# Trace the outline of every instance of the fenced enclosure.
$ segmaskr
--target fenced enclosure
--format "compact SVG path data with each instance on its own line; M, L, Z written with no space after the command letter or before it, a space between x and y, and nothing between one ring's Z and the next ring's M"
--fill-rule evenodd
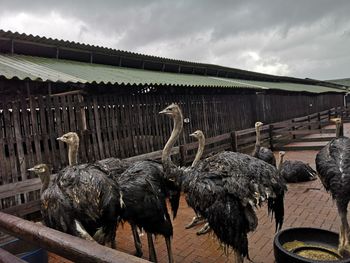
M250 150L255 140L255 131L252 127L257 120L267 123L284 120L280 123L288 123L287 119L296 115L312 114L314 110L320 111L342 103L343 99L342 95L328 94L319 95L281 94L257 94L253 93L216 95L165 95L145 94L132 96L104 95L93 96L77 92L67 94L23 97L13 100L0 102L0 145L1 149L0 158L0 208L4 211L21 216L33 213L39 210L39 196L40 180L27 172L27 169L38 163L49 163L55 172L68 164L66 145L55 139L68 131L76 131L80 137L79 162L84 163L111 157L126 158L145 154L144 158L159 159L161 150L170 134L172 126L171 120L157 113L173 101L179 104L189 122L184 124L184 131L179 141L180 148L175 148L176 158L184 165L190 158L183 146L193 142L188 135L198 129L202 129L208 139L207 152L229 149L246 152ZM269 125L262 127L262 138L272 145L283 139L291 139L295 135L285 134L281 136L275 133L281 131L278 125L273 131ZM297 105L291 110L289 105Z

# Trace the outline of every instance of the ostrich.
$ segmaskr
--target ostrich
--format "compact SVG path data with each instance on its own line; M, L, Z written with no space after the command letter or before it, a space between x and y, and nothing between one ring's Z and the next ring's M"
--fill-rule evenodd
M316 156L316 169L325 189L330 192L332 197L336 202L337 207L341 222L339 237L339 252L344 255L350 255L350 247L349 240L350 230L347 218L347 208L350 198L350 139L340 135L341 120L340 118L331 119L336 125L336 138L332 139L327 145L320 150Z
M121 219L127 221L136 226L144 230L147 234L149 250L149 260L156 262L157 258L153 242L152 234L161 235L165 238L167 249L169 262L173 262L171 243L171 238L173 234L173 229L169 213L167 208L166 199L169 199L174 219L179 205L180 194L180 190L171 180L167 180L164 174L162 163L147 160L136 162L133 164L123 173L117 179L123 198L125 206L124 211L121 216ZM173 128L179 132L182 130L182 123ZM167 108L175 107L175 105L171 105ZM167 147L168 143L164 146Z
M102 244L110 242L112 248L115 248L115 236L117 221L123 207L123 202L122 197L119 191L119 186L111 177L110 171L107 170L106 167L98 163L90 164L78 164L77 160L79 144L79 136L74 132L69 132L56 139L68 144L68 154L69 166L58 172L55 182L61 190L70 201L72 207L81 224L78 230L85 236L89 234L93 235L93 239Z
M44 164L38 164L33 167L27 170L33 172L38 175L40 179L42 184L40 192L41 206L41 212L43 221L46 226L51 227L57 230L77 236L81 237L88 240L93 240L91 236L86 232L78 231L83 228L81 224L77 219L73 210L70 202L67 198L65 194L59 187L55 178L50 185L50 178L51 174L48 165Z
M201 158L204 151L205 143L205 137L204 133L200 130L197 130L189 135L193 137L198 140L198 149L195 158L192 163L191 167L196 167L198 164ZM192 220L186 227L186 229L188 229L196 225L204 220L205 220L202 216L195 211L196 215L194 216ZM197 230L197 235L205 234L206 233L210 231L210 227L208 223L206 221L206 223L198 232ZM186 197L186 201L188 205L192 207L191 204L191 199L189 199L187 195Z
M280 161L278 165L278 169L280 173L280 174L285 180L287 182L291 183L304 182L317 179L316 175L317 175L316 171L315 171L307 164L300 161L294 161L288 160L283 162L283 157L285 153L284 152L280 152Z
M182 124L182 114L180 108L176 105L172 105L160 112L173 118L175 127L169 140L163 150L162 159L163 166L166 174L170 180L174 180L184 191L187 195L193 209L207 219L210 227L226 248L231 247L234 251L235 263L241 263L246 255L249 259L247 233L256 229L258 222L257 216L254 211L254 207L260 206L262 202L267 200L268 204L268 210L275 214L276 226L276 230L280 229L283 223L284 211L283 199L286 188L284 181L279 176L275 167L261 160L255 158L248 155L234 152L221 152L205 159L199 162L198 166L187 169L178 168L172 163L169 153L179 135L179 128Z
M173 234L173 229L169 213L167 208L166 199L169 198L173 214L173 218L175 218L179 204L180 192L172 182L165 179L161 163L147 160L136 162L131 165L118 179L125 206L124 211L121 216L121 219L127 221L143 230L147 233L147 237L149 249L149 260L157 263L157 259L152 237L152 234L164 236L166 243L168 254L168 258L169 262L173 262L171 243L171 238Z
M261 122L257 122L255 123L256 137L256 142L254 150L252 154L253 157L260 159L270 164L275 166L276 164L276 160L272 151L269 149L265 147L261 146L261 140L260 129L263 125L263 123Z

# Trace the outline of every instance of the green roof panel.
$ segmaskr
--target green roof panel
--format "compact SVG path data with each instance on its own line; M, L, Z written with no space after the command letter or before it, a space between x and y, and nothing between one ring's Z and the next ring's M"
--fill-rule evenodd
M274 89L290 91L300 91L316 93L329 92L345 92L341 90L322 86L292 83L255 81L216 77L187 74L161 72L97 64L86 63L67 60L19 55L0 54L0 76L10 79L16 78L22 80L42 81L71 83L85 83L139 85L179 86L206 87L237 88L268 89Z

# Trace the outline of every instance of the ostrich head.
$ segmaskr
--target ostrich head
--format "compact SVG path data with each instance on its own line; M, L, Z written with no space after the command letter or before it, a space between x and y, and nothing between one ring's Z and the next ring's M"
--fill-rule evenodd
M77 133L73 132L69 132L65 134L60 137L57 138L57 140L59 140L68 144L69 145L74 145L79 144L79 135L78 137Z
M261 122L256 122L255 125L256 130L257 129L261 127L262 125L263 127L263 123Z
M204 134L201 130L197 130L191 134L189 135L192 137L196 138L198 140L199 144L197 152L194 160L191 166L193 167L197 166L197 165L199 161L202 156L204 150L205 144L205 138Z
M336 137L338 138L342 135L344 135L340 133L342 132L341 130L342 120L339 116L338 118L331 118L330 121L335 123L336 127Z
M65 143L67 143L68 147L68 156L69 164L70 166L75 165L77 165L77 159L79 144L79 137L77 133L73 132L69 132L56 139L59 140Z
M196 130L196 131L190 134L189 136L196 138L197 140L204 139L205 139L205 137L202 131L200 130Z
M47 164L38 164L33 167L28 169L28 171L33 172L38 175L42 183L41 194L44 190L45 191L49 184L50 180L50 170Z
M173 103L172 104L166 107L166 108L159 112L159 114L163 114L172 118L174 122L174 126L171 135L163 149L162 156L162 161L164 168L164 170L170 173L170 167L171 167L175 166L172 163L170 158L171 150L183 128L183 117L182 112L179 106Z

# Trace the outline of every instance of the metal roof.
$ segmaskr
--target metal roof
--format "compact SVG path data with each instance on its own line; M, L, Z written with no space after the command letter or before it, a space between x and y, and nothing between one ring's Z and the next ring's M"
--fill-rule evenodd
M58 59L18 55L0 54L0 76L9 79L14 79L38 81L72 83L86 83L130 85L165 86L204 87L237 88L268 89L275 89L289 91L320 93L325 92L343 92L342 90L321 86L282 82L267 82L205 76L189 74L171 73L121 67L88 63Z

